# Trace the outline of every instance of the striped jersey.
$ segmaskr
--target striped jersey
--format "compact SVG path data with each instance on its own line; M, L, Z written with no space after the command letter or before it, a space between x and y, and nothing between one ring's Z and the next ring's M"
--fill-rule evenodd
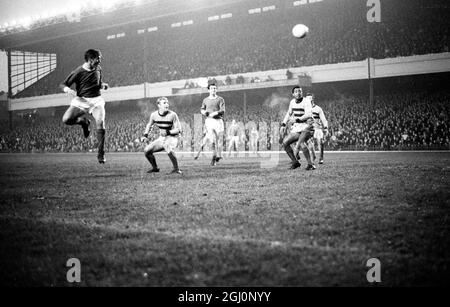
M323 111L321 107L317 105L316 105L312 107L312 112L314 120L314 126L317 130L318 129L328 128L328 123L325 116Z
M312 118L312 109L311 100L305 97L299 100L295 99L292 99L289 105L288 113L285 118L284 123L288 123L287 122L292 115L294 122L306 123L309 117L310 118ZM308 118L298 121L304 114L309 114Z
M201 109L206 111L209 113L217 112L218 111L223 111L219 115L214 118L223 118L223 117L225 110L225 102L223 98L219 96L217 96L214 98L207 97L203 100Z
M169 131L173 129L179 129L180 132L181 130L181 126L180 122L176 113L172 111L168 111L166 114L162 115L157 111L156 111L151 114L149 123L150 127L154 125L155 125L161 130L165 130L167 131L167 135L169 135ZM179 133L172 135L175 136L179 134Z

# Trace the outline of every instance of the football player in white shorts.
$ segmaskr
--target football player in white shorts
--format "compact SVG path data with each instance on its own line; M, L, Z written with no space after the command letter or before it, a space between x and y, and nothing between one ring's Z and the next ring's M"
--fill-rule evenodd
M328 133L328 122L321 107L315 104L315 96L311 93L312 110L314 121L314 132L312 148L312 152L313 160L316 159L314 142L316 143L320 153L319 164L323 164L324 154L324 140Z
M63 83L60 84L61 89L72 97L70 105L63 116L62 120L65 125L81 125L85 139L89 136L90 132L89 128L90 122L84 115L91 114L95 120L97 130L98 150L98 162L102 164L106 163L104 146L105 142L105 102L101 95L101 90L106 90L110 86L102 81L102 70L100 66L102 55L100 51L95 49L89 49L84 53L85 63L72 71ZM76 91L70 88L74 83L76 86Z
M211 138L212 137L214 138L213 155L211 165L214 166L222 157L223 140L224 128L223 118L225 113L225 102L223 98L217 95L217 85L213 83L208 85L209 94L210 95L203 100L201 110L201 114L206 117L205 121L205 125L207 136Z
M169 110L169 103L167 97L161 97L157 99L158 111L153 112L147 125L144 132L144 137L148 139L149 134L154 126L158 127L160 131L160 136L145 147L144 152L147 159L153 167L147 173L152 173L159 172L154 154L155 152L166 151L173 165L173 169L171 173L181 174L183 172L179 169L178 162L174 150L178 144L178 137L181 132L181 125L177 115L175 112Z
M291 169L295 169L301 166L290 144L297 142L302 150L308 165L305 170L314 170L315 168L311 160L310 152L307 144L309 139L313 136L312 115L312 106L308 97L302 98L302 88L296 85L292 90L292 94L294 98L290 102L288 111L285 116L281 124L280 135L285 135L286 130L286 126L292 115L296 122L293 124L289 133L284 139L282 143L285 150L292 162L290 168Z

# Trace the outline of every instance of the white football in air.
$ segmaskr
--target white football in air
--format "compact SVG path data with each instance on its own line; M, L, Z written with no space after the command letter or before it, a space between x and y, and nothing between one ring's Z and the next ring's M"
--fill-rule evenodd
M298 24L293 27L292 32L293 36L297 38L304 38L307 34L309 32L309 28L305 25L303 24Z

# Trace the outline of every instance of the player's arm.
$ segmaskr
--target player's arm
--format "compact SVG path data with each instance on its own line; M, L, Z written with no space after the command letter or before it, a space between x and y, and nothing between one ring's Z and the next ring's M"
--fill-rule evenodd
M99 67L100 75L100 86L102 90L107 90L109 88L109 84L105 82L103 82L103 74L101 68L102 67Z
M169 135L176 135L180 133L181 133L181 124L177 115L178 114L174 114L173 123L173 128L169 131Z
M71 87L76 81L78 74L75 72L77 71L72 71L67 77L60 85L60 87L64 92L74 96L76 96L76 91L72 89L71 88Z
M153 113L150 117L148 124L146 126L144 133L144 137L147 138L148 138L148 136L152 130L154 123L155 123L153 117Z
M219 110L210 114L210 117L216 118L218 117L222 117L224 115L225 111L225 103L223 98L221 98L219 104Z
M322 109L320 109L319 114L320 119L322 123L323 129L327 135L328 133L328 122L326 118Z
M289 120L293 113L292 107L292 103L290 103L289 106L288 110L281 124L280 133L281 136L284 136L286 131L286 126Z
M206 105L205 100L203 100L201 108L201 114L207 117L209 116L209 112L206 111Z
M292 105L290 102L288 110L281 124L282 127L286 127L287 124L289 120L292 115L293 111L292 109Z

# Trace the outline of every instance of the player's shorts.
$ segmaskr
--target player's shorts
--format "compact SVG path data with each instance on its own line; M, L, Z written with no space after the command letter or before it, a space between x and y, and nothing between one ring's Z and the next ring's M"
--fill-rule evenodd
M231 136L230 139L230 144L233 143L238 144L239 142L239 136Z
M92 98L78 97L76 97L71 100L71 104L70 105L78 108L90 114L92 113L93 109L98 108L96 107L103 108L105 107L105 100L100 96Z
M205 123L205 127L207 131L207 135L208 133L212 133L215 131L217 134L225 132L224 131L224 124L222 119L206 118Z
M301 132L306 130L310 128L310 125L307 123L294 123L291 128L291 133L301 133Z
M315 129L314 133L314 137L315 139L319 139L319 140L323 139L324 135L323 130L319 128L318 128L316 129Z
M148 145L148 147L153 147L164 148L164 150L168 153L173 152L177 146L178 144L178 137L172 136L160 136L160 137Z

